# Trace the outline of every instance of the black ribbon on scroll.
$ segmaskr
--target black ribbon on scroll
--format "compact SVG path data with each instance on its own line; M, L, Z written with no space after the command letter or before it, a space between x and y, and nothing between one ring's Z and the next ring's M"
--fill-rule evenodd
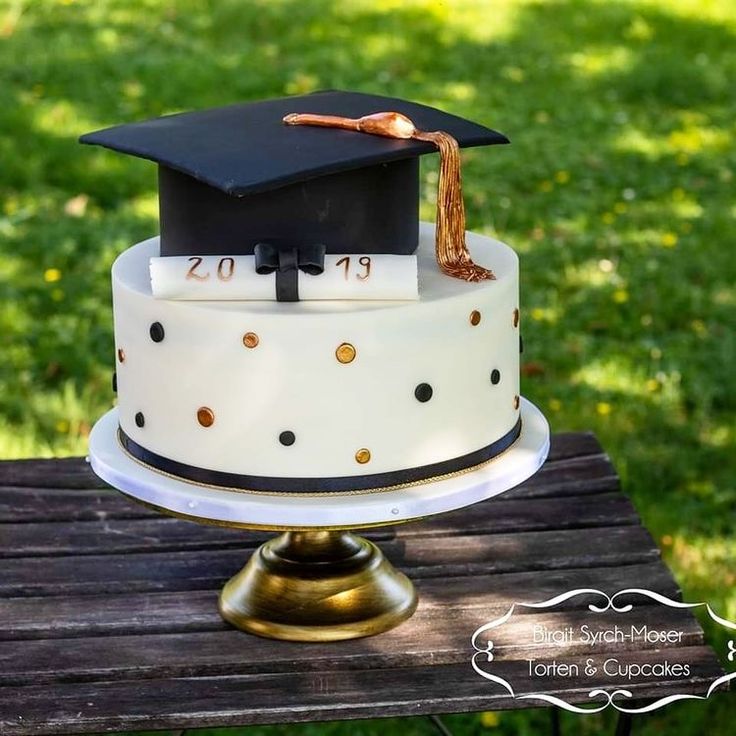
M299 301L298 280L298 274L299 270L312 275L318 275L324 272L325 244L315 244L303 245L296 248L279 248L269 243L259 243L254 246L255 269L258 274L264 275L276 272L276 301Z

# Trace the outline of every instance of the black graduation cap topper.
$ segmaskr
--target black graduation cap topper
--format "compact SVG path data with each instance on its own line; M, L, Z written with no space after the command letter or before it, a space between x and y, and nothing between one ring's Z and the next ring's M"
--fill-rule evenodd
M117 126L81 136L81 143L95 144L156 162L159 166L161 255L250 255L258 242L268 242L285 249L322 242L329 253L413 253L418 243L419 157L445 145L426 137L395 138L311 125L288 125L282 120L290 113L298 112L355 119L387 110L407 117L417 131L442 131L461 148L509 142L498 132L434 108L394 98L352 92L329 91L167 116L148 121Z

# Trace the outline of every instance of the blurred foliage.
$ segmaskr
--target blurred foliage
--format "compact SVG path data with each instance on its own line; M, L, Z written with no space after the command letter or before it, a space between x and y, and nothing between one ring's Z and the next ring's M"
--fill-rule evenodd
M113 357L109 270L116 253L157 231L154 165L77 145L76 136L91 129L187 109L335 87L413 98L506 131L514 145L466 152L464 174L469 227L512 243L522 257L524 393L545 410L555 431L593 429L609 451L639 511L691 601L708 599L719 614L736 619L736 459L736 388L734 320L736 271L732 250L736 232L734 192L736 105L736 10L731 0L572 2L374 0L260 0L89 0L0 0L0 457L84 453L90 423L110 406ZM674 706L650 716L637 732L697 734L708 721L712 732L726 732L730 697ZM453 716L450 721L458 733L531 733L541 728L542 714L503 714L499 717ZM429 733L428 722L385 722L291 728L288 733ZM424 216L431 219L436 162L426 162ZM608 714L567 723L590 734L612 723ZM723 652L726 635L706 623L711 642Z

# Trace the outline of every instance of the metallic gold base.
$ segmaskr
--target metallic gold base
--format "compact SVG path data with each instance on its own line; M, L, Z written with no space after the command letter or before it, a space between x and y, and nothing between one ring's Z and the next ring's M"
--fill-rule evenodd
M297 641L336 641L378 634L394 627L411 616L417 605L416 593L410 580L391 565L375 545L347 531L289 531L263 544L252 556L244 568L224 585L219 600L219 610L224 619L238 628L264 637Z

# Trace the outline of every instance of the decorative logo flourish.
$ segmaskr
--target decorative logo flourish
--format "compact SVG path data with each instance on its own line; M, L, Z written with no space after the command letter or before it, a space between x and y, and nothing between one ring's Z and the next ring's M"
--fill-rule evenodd
M610 610L620 614L633 610L633 604L618 602L626 596L639 595L669 607L679 609L704 608L712 620L729 630L736 631L736 623L718 616L707 603L686 603L674 600L655 592L638 588L624 589L611 596L597 589L585 588L572 590L541 602L525 602L513 603L505 614L479 627L472 635L471 642L475 651L471 663L475 672L484 678L501 686L515 699L541 700L577 714L598 713L611 705L622 713L633 714L650 712L676 701L691 699L705 700L722 685L736 678L736 672L726 673L711 683L705 695L677 694L667 696L639 708L628 708L620 702L635 697L631 691L619 688L608 691L597 687L588 693L588 698L603 698L606 702L590 707L581 707L568 703L561 698L543 693L516 694L510 682L482 668L480 662L494 662L494 642L489 640L482 644L480 640L483 634L506 623L518 608L535 609L552 608L577 596L584 595L600 597L601 604L589 603L587 609L594 613L603 613ZM729 639L727 657L729 663L736 660L736 642Z

